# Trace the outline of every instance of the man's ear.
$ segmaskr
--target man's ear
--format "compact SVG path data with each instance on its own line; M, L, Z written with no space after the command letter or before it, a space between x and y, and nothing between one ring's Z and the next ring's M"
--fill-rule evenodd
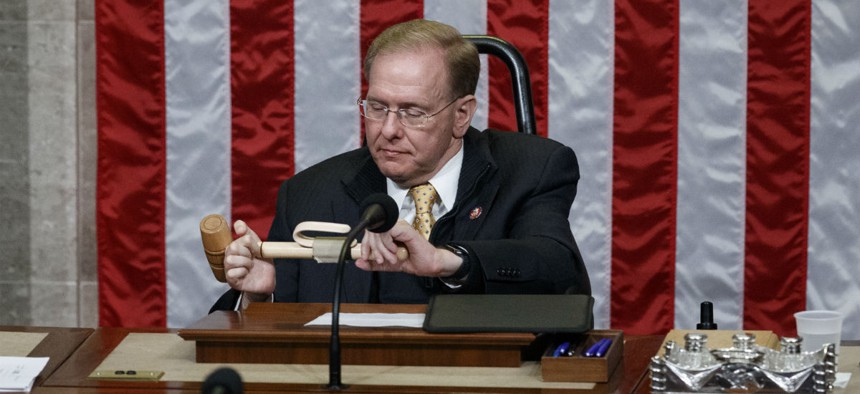
M458 99L454 105L456 105L455 109L454 128L454 137L461 138L464 136L470 125L477 108L477 101L475 95L467 95Z

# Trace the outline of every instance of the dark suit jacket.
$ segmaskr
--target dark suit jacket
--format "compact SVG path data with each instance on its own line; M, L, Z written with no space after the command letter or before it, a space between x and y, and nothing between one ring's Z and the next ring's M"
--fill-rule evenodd
M469 251L472 262L468 283L458 289L451 289L438 279L418 277L401 273L371 273L346 264L343 293L345 302L426 303L432 294L446 292L477 293L564 293L591 294L590 284L584 264L570 229L568 217L576 192L579 171L574 151L554 141L532 135L488 130L483 132L470 128L464 139L464 159L459 180L456 202L449 213L437 219L429 241L436 245L452 242L463 246ZM279 191L276 214L268 237L268 241L292 241L293 228L302 221L322 221L357 225L361 201L372 193L386 193L386 181L365 147L331 158L301 172L283 183ZM276 260L276 302L331 302L336 264L319 264L313 261ZM238 292L225 295L213 309L233 309Z

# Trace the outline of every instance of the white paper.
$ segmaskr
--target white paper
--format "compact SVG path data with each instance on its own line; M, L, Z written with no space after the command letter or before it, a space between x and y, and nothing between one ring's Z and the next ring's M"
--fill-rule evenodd
M422 328L425 317L424 313L341 313L339 317L339 325L343 326L366 327L403 327ZM306 326L319 325L330 326L332 319L332 313L326 313L307 323Z
M834 387L841 388L846 388L851 378L852 373L848 372L838 372L837 374L836 372L835 382L833 383Z
M0 356L0 392L19 392L24 391L29 392L36 378L45 367L49 359L48 357L4 357Z

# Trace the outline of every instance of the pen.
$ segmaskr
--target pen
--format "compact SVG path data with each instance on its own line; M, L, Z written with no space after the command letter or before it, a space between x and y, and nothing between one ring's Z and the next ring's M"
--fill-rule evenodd
M555 350L553 354L553 357L557 357L568 354L567 353L567 351L570 345L570 343L568 342L564 342L558 346Z
M601 339L586 350L583 355L586 357L595 357L598 351L604 343L605 344L608 339L606 338L602 338L604 339Z
M612 342L611 339L605 338L603 344L599 347L595 353L595 357L603 357L607 352Z

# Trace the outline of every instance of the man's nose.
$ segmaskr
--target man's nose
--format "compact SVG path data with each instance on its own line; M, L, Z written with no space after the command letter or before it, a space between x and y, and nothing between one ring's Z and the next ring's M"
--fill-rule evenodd
M399 118L399 114L393 111L389 111L386 115L382 122L380 131L384 138L391 139L399 137L402 130L401 125Z

